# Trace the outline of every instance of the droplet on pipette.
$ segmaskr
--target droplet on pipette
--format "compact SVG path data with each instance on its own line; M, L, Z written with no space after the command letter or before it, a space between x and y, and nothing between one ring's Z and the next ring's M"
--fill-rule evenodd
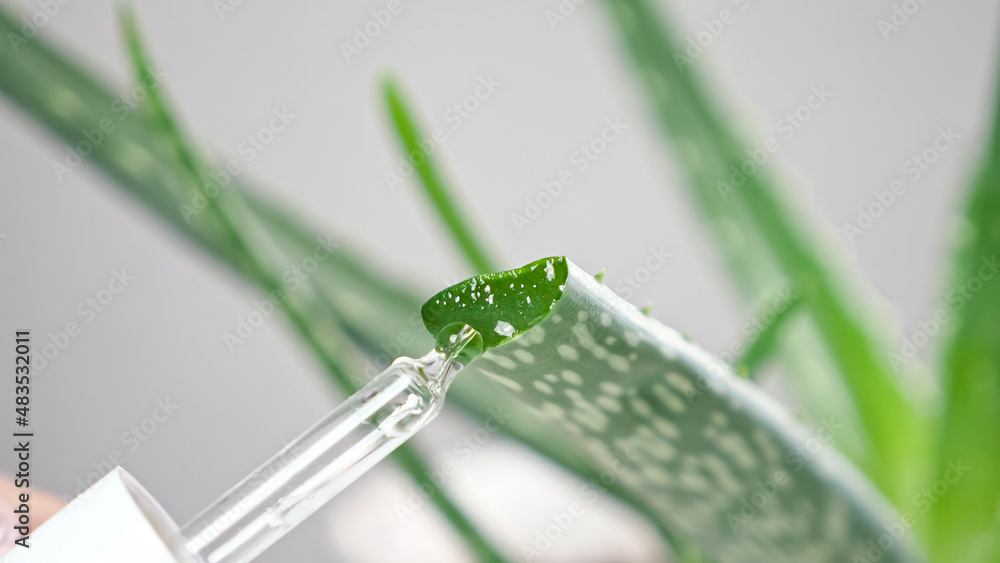
M272 528L280 530L284 530L286 525L284 520L280 514L273 508L269 508L266 513L265 519L268 525Z
M381 426L386 436L391 438L406 437L410 432L410 426L414 419L409 415L419 415L423 410L424 401L415 394L410 394L402 404L398 405L391 415L383 422Z

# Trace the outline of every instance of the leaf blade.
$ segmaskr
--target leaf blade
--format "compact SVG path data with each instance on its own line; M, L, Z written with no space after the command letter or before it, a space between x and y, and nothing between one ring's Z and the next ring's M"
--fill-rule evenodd
M471 364L508 392L545 414L550 426L564 429L571 442L634 495L677 537L689 539L710 556L726 561L863 561L871 540L884 534L883 522L896 522L899 517L864 477L833 451L808 449L806 434L763 393L731 373L728 368L678 334L633 307L569 261L566 287L551 311L541 321L507 343L499 344ZM904 537L879 556L881 561L901 563L924 560L912 537ZM470 313L455 302L446 305L451 322L466 322ZM476 281L475 277L445 290L459 293ZM754 494L765 500L748 501Z
M645 0L610 0L609 4L618 33L645 80L647 96L659 116L664 135L678 147L679 158L692 181L689 186L737 280L743 282L751 294L763 295L772 288L768 283L796 284L808 298L805 308L853 401L850 407L862 422L866 448L856 459L882 490L893 500L901 503L925 476L930 422L921 414L890 368L883 342L866 327L867 321L854 301L860 296L834 274L840 269L828 259L818 235L807 228L799 209L794 212L762 170L750 175L734 197L720 192L717 183L745 160L744 149L703 86L695 68L678 69L673 53L684 52L659 13ZM810 406L820 411L826 398L819 394L810 398ZM770 282L764 264L773 268ZM729 233L735 226L740 236ZM741 251L750 247L756 254Z
M464 218L459 208L454 191L447 184L437 165L422 144L435 141L429 136L424 134L400 87L395 80L388 79L383 82L383 96L401 146L417 171L425 194L429 197L434 208L469 262L475 272L483 274L497 270L497 268L474 231Z
M965 239L957 246L952 275L952 293L947 299L947 312L955 317L944 351L943 384L945 403L937 449L936 476L948 480L949 490L932 506L930 550L937 561L1000 561L1000 520L996 517L1000 503L1000 404L1000 282L993 278L998 276L1000 249L1000 86L994 90L993 122L987 149L967 200L964 219ZM1000 67L996 67L994 80L1000 85ZM956 475L960 466L970 467L967 473Z

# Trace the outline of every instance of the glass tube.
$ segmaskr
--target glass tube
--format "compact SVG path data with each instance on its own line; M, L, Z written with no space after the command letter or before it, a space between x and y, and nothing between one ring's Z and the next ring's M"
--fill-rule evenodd
M462 367L455 359L461 351L478 333L466 326L454 336L446 351L435 350L418 359L401 357L327 416L287 446L185 525L180 532L185 549L196 561L208 563L243 563L253 559L394 450L432 420L443 406L445 393L455 375Z

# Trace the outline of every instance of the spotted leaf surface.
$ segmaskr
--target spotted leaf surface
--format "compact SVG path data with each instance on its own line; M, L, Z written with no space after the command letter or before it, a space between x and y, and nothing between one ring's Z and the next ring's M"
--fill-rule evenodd
M422 319L428 330L440 340L441 332L466 324L477 330L482 337L485 347L499 346L533 326L549 313L561 296L567 276L567 260L563 257L553 257L536 261L518 269L478 276L464 281L440 292L428 300L421 308Z
M707 554L722 562L832 562L859 561L906 562L923 561L906 532L898 535L900 518L860 473L829 448L822 448L769 398L679 334L646 316L567 260L565 286L547 313L529 328L487 350L472 365L561 428L573 443L607 478L627 488L673 535L696 543ZM463 307L447 307L436 310L438 321L463 322ZM475 318L483 327L492 323L488 316Z

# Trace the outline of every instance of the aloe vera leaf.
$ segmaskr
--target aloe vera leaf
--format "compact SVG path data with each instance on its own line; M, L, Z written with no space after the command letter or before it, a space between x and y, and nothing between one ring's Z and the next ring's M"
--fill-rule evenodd
M430 333L439 336L453 323L454 309L462 309L462 325L467 325L477 330L482 337L485 348L492 348L505 343L529 329L550 312L561 296L567 273L567 262L560 258L551 258L537 261L517 269L476 276L466 283L443 290L431 298L421 309L422 320Z
M205 195L203 188L209 181L209 169L182 131L166 100L163 87L146 88L146 98L138 104L146 113L153 139L161 142L165 152L187 176L191 191L197 193L205 204L206 213L194 216L194 222L212 221L218 226L227 245L233 249L234 259L242 262L242 269L269 293L281 289L281 284L272 270L265 264L266 258L250 240L251 221L239 219L237 208L238 192L221 190L214 197ZM136 81L142 84L154 65L146 50L133 10L128 4L120 4L118 8L118 18ZM279 304L286 313L294 317L293 323L307 328L294 305L294 297ZM334 376L342 381L347 381L350 374L334 361L329 363ZM315 340L310 333L309 340Z
M744 226L753 224L753 219L736 201L731 205L714 191L714 184L718 179L718 165L713 163L718 157L711 138L692 112L675 107L674 97L686 97L690 94L684 89L674 93L657 67L671 54L658 30L642 33L624 32L635 16L625 4L612 4L620 33L652 99L665 135L676 143L677 157L689 175L691 195L703 215L706 228L748 303L761 301L788 284L787 278L776 264L765 242ZM781 354L787 372L794 374L790 381L805 404L804 412L815 421L834 416L848 418L852 428L860 428L857 409L845 386L836 373L820 335L813 325L806 325L787 338ZM835 440L839 448L859 463L863 462L870 445L864 435L855 440L851 433L842 433ZM639 17L648 18L658 16L645 10Z
M422 132L419 121L396 81L389 78L382 84L386 105L402 147L416 167L424 191L473 269L482 275L494 271L493 262L459 209L453 190L448 188L433 155L427 153L420 141L429 138ZM482 412L502 406L514 414L505 431L583 479L591 481L600 480L600 469L594 467L576 452L564 447L561 438L541 429L537 416L519 402L508 399L500 402L496 395L485 389L480 379L462 378L451 392L452 402L467 410ZM618 486L613 486L607 491L647 516L683 562L695 558L703 560L699 550L660 525L658 519L650 515L631 493ZM508 319L516 325L507 328L518 332L528 327L540 304L536 294L535 304L529 307L522 303L523 308L530 312L522 311L520 320ZM496 344L491 340L499 337L495 331L484 331L489 346ZM511 286L511 294L515 295L525 289ZM463 351L463 362L472 351L470 347ZM424 322L433 324L433 320L425 317ZM437 342L443 342L448 337L442 336ZM499 338L509 337L501 334Z
M100 86L51 49L42 38L36 37L26 45L20 45L16 50L6 41L0 49L0 88L29 114L70 143L79 142L82 128L91 128L105 118L112 118L111 105L116 97L110 89ZM115 128L90 155L91 160L100 166L116 181L132 187L154 211L176 226L186 235L221 253L231 252L211 234L186 227L176 205L173 194L182 193L187 185L145 145L134 143L129 133L136 129L135 119L126 119L121 121L113 120ZM4 37L19 33L17 22L6 11L0 10L0 24Z
M456 194L447 185L439 168L421 144L428 136L424 135L399 86L394 80L388 79L383 82L383 96L402 148L414 164L425 192L430 198L434 208L469 261L474 270L480 273L495 271L496 268L472 228L468 224L456 201Z
M667 26L660 22L660 15L644 0L611 0L617 28L646 81L647 92L658 113L665 133L678 143L680 159L691 175L693 192L711 227L718 229L736 227L744 239L741 243L767 255L759 264L772 264L789 281L809 286L812 291L806 308L851 394L869 444L860 464L888 496L900 502L922 477L927 450L927 425L889 367L883 343L869 329L869 323L855 303L861 295L834 274L841 270L826 257L830 256L817 241L821 238L813 232L773 186L765 170L749 175L738 193L722 199L715 184L746 158L745 146L731 130L701 84L696 67L679 68L672 55L681 51ZM752 282L762 276L745 276L760 267L750 259L740 257L739 247L721 231L716 237L727 246L724 253L737 278ZM813 397L810 404L815 406L823 397Z
M871 484L836 452L826 450L807 455L805 435L781 409L756 388L732 374L728 368L675 332L642 313L564 258L548 258L525 267L561 261L566 263L566 278L547 279L545 291L563 291L549 312L521 334L496 344L470 364L573 436L574 444L617 482L635 494L676 536L689 539L718 561L841 562L865 556L872 542L889 533L882 522L895 522L892 509ZM483 310L493 311L493 323L518 316L519 309L504 304L496 307L470 306L467 299L443 301L439 294L424 304L423 317L434 319L429 331L471 321L488 328L491 320L480 318ZM905 535L881 556L881 562L911 562L923 560L911 537ZM485 278L478 276L443 291L470 296L473 284L481 288ZM515 284L525 268L512 272Z
M207 197L201 188L208 180L208 167L183 133L166 100L162 88L150 88L141 107L147 111L152 140L160 141L181 171L186 174L191 191L198 193L205 202L206 215L196 216L195 222L214 220L225 238L244 274L270 294L284 289L272 260L250 242L249 230L255 221L239 217L240 211L237 205L241 198L238 191L221 191L214 197ZM352 393L355 389L350 377L351 371L340 358L349 357L354 351L346 346L346 336L340 333L335 325L326 327L323 338L319 337L312 328L318 325L314 317L308 318L304 312L310 309L298 293L286 292L286 297L278 305L296 328L303 339L345 391ZM141 81L147 71L153 64L143 44L137 21L130 6L121 4L118 11L119 21L136 78Z
M421 326L415 330L414 320L420 325L420 305L413 296L390 286L383 298L359 299L376 284L385 284L385 276L372 271L346 253L339 253L337 257L338 262L324 269L320 289L344 318L345 329L369 352L386 363L393 358L384 350L405 340L408 344L400 345L402 352L412 355L425 352L434 341ZM559 431L553 431L535 411L513 397L495 393L493 384L476 373L468 373L457 379L448 393L448 403L477 418L485 419L489 412L499 409L512 414L500 431L534 450L585 481L600 480L601 469L593 466L579 451L570 447ZM260 206L258 212L263 216L267 215L274 236L282 238L282 245L288 253L308 255L314 238L303 231L301 222L292 222L276 205ZM633 493L613 484L607 492L645 516L674 549L693 549L664 528ZM383 366L369 364L368 371L375 372ZM251 193L247 198L253 207L258 208Z
M943 374L945 410L938 442L936 479L945 479L949 489L932 505L929 549L935 561L1000 562L1000 373L1000 281L997 269L1000 256L1000 89L999 85L994 93L994 120L983 161L967 201L961 241L956 250L956 260L945 311L951 316L949 324L954 327L945 347ZM962 465L968 468L966 474L958 475ZM1000 70L998 66L996 79L1000 85Z

